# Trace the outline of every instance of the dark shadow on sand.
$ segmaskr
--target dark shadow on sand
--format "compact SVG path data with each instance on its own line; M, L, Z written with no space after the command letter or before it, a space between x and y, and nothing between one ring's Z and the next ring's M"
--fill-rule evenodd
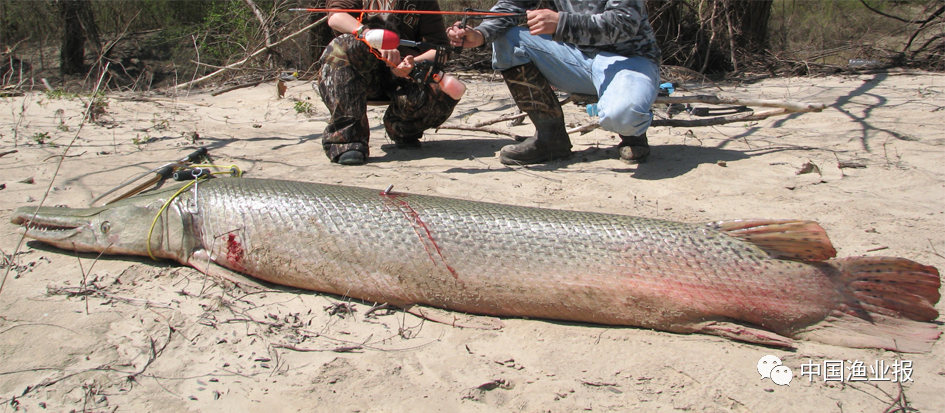
M652 147L652 153L645 163L633 165L627 164L623 167L609 169L614 172L631 174L632 178L647 180L658 180L676 177L686 174L702 164L717 164L721 162L725 163L748 158L752 156L785 150L790 148L779 148L743 151L709 147L678 145L661 145ZM505 170L512 171L516 168L523 168L533 171L554 171L564 169L574 164L612 159L617 157L616 148L592 147L575 151L569 159L557 160L544 164L505 167ZM452 168L443 172L448 173L460 173L473 174L494 171L503 169L485 164L483 168ZM490 156L495 156L494 151Z

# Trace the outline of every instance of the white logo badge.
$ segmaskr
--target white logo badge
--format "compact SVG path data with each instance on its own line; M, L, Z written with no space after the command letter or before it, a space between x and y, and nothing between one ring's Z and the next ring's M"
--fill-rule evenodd
M771 355L766 355L759 360L757 364L757 370L761 376L762 379L771 377L770 373L775 367L783 365L781 361L778 357Z
M757 367L757 372L761 375L761 379L770 378L776 385L789 385L793 378L793 371L788 367L782 365L782 361L777 357L773 355L765 355L758 360Z
M789 367L781 365L783 366L778 366L772 369L770 375L771 380L776 384L782 386L789 385L793 378L793 372Z

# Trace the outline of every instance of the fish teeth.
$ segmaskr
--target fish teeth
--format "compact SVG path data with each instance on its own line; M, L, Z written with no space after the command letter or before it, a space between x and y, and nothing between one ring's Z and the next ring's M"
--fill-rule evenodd
M26 222L23 226L33 231L47 232L60 231L75 229L75 227L71 227L61 226L42 224L43 223Z

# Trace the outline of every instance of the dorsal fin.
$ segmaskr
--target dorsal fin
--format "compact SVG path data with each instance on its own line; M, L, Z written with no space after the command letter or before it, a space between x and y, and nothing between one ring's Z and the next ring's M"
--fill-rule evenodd
M808 261L821 261L836 257L836 252L825 231L817 222L805 220L776 220L757 219L753 220L742 220L720 221L709 224L713 228L732 236L753 244L777 258Z

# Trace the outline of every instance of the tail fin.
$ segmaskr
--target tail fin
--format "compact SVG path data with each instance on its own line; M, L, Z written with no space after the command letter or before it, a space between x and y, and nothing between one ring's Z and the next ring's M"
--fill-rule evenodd
M841 258L832 262L839 271L839 287L845 299L825 320L794 335L796 337L852 347L874 347L911 353L928 352L941 333L935 323L928 323L937 319L939 314L934 307L940 298L939 290L941 283L939 272L936 268L920 264L904 258L878 257Z

